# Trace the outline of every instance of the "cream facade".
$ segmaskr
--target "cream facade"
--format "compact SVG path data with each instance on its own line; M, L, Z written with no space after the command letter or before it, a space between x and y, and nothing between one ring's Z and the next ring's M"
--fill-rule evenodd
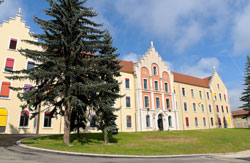
M124 96L116 101L114 106L121 109L115 113L118 117L116 123L119 131L124 132L168 130L189 130L198 129L223 128L233 127L232 118L226 87L216 71L208 78L202 79L173 72L168 67L155 49L152 42L151 46L138 62L121 61L122 68L121 71L121 76L116 79L120 82L120 95ZM21 19L21 13L19 12L16 17L4 22L0 26L0 61L2 66L0 72L0 133L21 133L36 133L38 130L40 134L52 134L63 133L64 122L63 117L59 116L55 118L48 117L50 110L42 107L40 115L33 119L29 119L32 113L27 110L23 112L20 106L22 103L17 97L17 92L10 90L9 86L28 88L34 84L28 81L10 81L5 77L10 75L10 71L26 68L31 68L35 63L27 59L18 52L18 49L25 48L39 50L43 49L22 42L21 40L35 40L30 35L30 30ZM84 132L96 132L96 128L89 124ZM94 112L90 116L94 116Z

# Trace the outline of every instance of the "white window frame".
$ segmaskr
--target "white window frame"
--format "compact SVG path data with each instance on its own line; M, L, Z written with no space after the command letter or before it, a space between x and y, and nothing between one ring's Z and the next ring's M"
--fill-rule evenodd
M29 129L30 127L29 128L30 124L30 120L28 117L28 126L20 126L21 115L22 109L20 112L19 110L19 115L18 128L21 129ZM26 109L29 113L30 114L29 110ZM23 111L25 111L24 109ZM29 117L30 117L30 116L29 115Z
M10 37L9 39L8 48L8 50L12 51L16 51L17 53L18 49L17 51L19 43L19 39L14 37ZM9 48L10 46L11 39L16 39L17 40L16 49L14 50L15 49L11 49Z
M193 107L193 111L196 112L197 112L197 108L196 103L192 103Z
M150 108L149 97L150 96L146 95L144 97L144 107L146 108ZM145 97L149 98L148 99L148 107L146 107L146 99L145 101L146 98Z
M125 89L130 89L130 78L125 78ZM126 87L126 83L128 80L128 88Z
M11 73L7 71L5 71L5 70L7 58L14 59L13 70L14 72L15 68L16 58L14 57L10 57L6 56L3 64L4 65L3 70L4 73Z
M51 119L51 127L45 127L44 125L45 117L45 113L48 112L52 112L50 111L45 111L43 115L43 128L48 129L52 129L53 128L52 125L52 116Z
M156 76L158 75L157 71L157 67L155 66L153 66L153 75Z
M155 97L156 107L158 109L162 108L161 107L161 102L159 97ZM157 107L157 99L159 99L159 107Z
M204 98L203 97L202 92L200 89L199 94L200 99Z
M155 91L159 91L159 83L158 80L154 80L154 89ZM157 83L157 87L158 89L156 89L156 81Z
M125 104L126 108L132 108L131 107L131 96L125 96ZM127 107L127 97L129 97L129 101L130 105L129 107Z
M131 129L132 127L132 115L131 114L127 114L126 117L126 127L127 129ZM131 120L131 126L129 127L127 126L128 122L127 124L127 117L130 116Z
M164 82L164 92L170 93L169 92L169 83L168 82ZM167 85L167 92L166 89L166 83Z
M12 81L8 81L2 80L4 81L0 81L0 92L1 94L2 84L4 82L9 82L11 87L12 85ZM11 98L11 91L12 93L11 88L9 92L9 96L10 97L6 98L0 96L0 99L10 100Z
M171 104L170 103L171 103L169 98L167 98L165 99L166 103L166 108L169 109L171 109ZM169 108L167 106L167 100L169 100Z
M144 90L148 90L149 89L148 84L148 79L147 78L143 78L143 88ZM146 80L146 84L147 88L144 88L144 80Z
M183 105L185 113L186 112L188 111L188 106L187 102L184 102ZM185 108L185 103L186 105L186 111Z
M182 87L181 92L182 92L182 96L186 97L186 91L184 87ZM184 90L184 95L183 92L183 88Z
M194 98L195 98L195 92L193 88L192 87L190 91L191 93L191 97ZM193 91L193 95L192 93Z

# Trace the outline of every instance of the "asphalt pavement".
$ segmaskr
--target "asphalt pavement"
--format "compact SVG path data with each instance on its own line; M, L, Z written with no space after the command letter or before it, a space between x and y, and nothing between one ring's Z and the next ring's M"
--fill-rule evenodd
M232 154L233 155L219 156L212 155L198 156L191 156L179 157L177 156L169 158L156 158L152 159L142 158L114 158L94 157L78 156L74 156L66 154L60 154L48 152L34 150L21 147L16 145L16 141L25 138L32 137L35 135L0 135L0 163L65 163L122 163L178 163L198 163L202 162L209 163L241 163L250 162L250 157L240 158L236 155Z

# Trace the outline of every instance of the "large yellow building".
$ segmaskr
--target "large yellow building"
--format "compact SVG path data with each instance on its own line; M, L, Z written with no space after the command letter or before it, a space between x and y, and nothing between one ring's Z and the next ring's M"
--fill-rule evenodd
M231 112L226 88L215 69L213 74L209 78L202 79L186 75L173 72L169 69L151 42L151 46L138 62L121 61L122 68L121 75L117 80L121 83L120 90L120 94L124 96L116 101L115 107L122 108L115 113L118 115L117 124L119 131L125 132L144 131L171 130L185 130L233 127ZM0 59L2 71L0 71L0 133L35 133L39 130L39 133L62 133L63 129L63 117L59 116L53 119L49 117L50 110L42 107L40 115L33 119L29 119L31 113L27 110L21 112L21 102L17 97L17 92L10 90L9 86L29 88L34 84L29 81L10 81L5 77L10 75L10 71L33 67L35 62L28 60L18 52L18 49L25 48L40 50L43 49L22 42L21 40L35 40L30 35L30 30L21 19L21 11L13 18L8 21L4 21L0 26L0 55ZM91 125L87 127L86 131L96 131L95 127ZM95 114L90 114L90 118Z

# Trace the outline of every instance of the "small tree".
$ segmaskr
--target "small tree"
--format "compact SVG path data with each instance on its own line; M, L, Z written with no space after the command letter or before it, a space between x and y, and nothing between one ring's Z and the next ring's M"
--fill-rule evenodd
M242 98L241 96L240 100L245 103L240 107L242 108L250 113L250 58L248 55L247 57L247 61L245 71L245 84L244 82L245 87L243 92L242 94Z
M49 20L43 20L36 17L34 18L35 22L39 24L44 31L44 34L36 34L32 36L42 41L41 42L37 42L26 40L24 42L46 48L42 51L27 49L20 49L21 54L28 58L33 60L37 63L34 68L17 71L13 72L13 76L8 78L15 80L23 80L30 79L35 85L26 94L19 93L18 97L25 102L22 106L24 108L28 108L33 111L37 111L38 106L40 105L53 107L51 114L60 114L64 116L64 144L70 144L70 125L72 113L81 114L85 111L91 100L89 95L102 90L105 87L106 83L99 79L98 73L98 67L95 65L97 57L90 57L89 53L94 53L100 51L101 38L103 38L103 31L97 30L101 25L94 22L89 19L97 16L97 13L93 12L91 8L87 8L83 6L86 0L47 0L50 6L47 10L43 11L53 19ZM23 90L23 88L12 88L17 91ZM81 108L81 111L76 110Z
M116 57L120 54L115 54L116 48L113 47L112 42L112 38L109 33L110 32L106 31L100 53L100 55L96 57L99 58L97 63L96 64L99 68L99 74L101 79L107 83L104 88L104 89L98 92L93 99L94 100L93 104L93 108L95 111L96 115L94 118L97 129L102 131L104 136L104 143L106 144L110 142L109 137L110 134L117 131L117 127L115 122L117 118L117 117L114 112L118 110L119 109L114 108L113 105L116 99L121 97L123 96L119 95L120 87L119 83L116 78L120 76L120 71L119 71L121 67L118 60L116 60Z

